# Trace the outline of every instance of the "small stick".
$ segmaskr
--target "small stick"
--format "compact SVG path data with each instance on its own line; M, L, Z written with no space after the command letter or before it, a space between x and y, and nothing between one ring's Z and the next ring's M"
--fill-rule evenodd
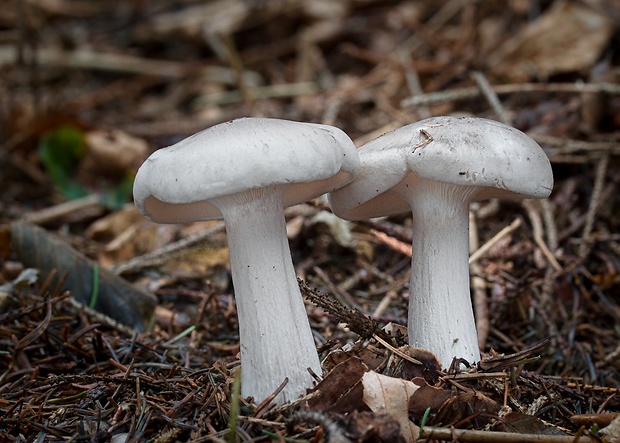
M174 78L184 78L192 74L203 76L205 81L224 84L235 84L236 79L234 70L222 67L201 65L189 63L145 58L124 54L94 51L86 49L79 49L72 51L68 51L49 48L42 48L32 52L32 56L40 65L55 66L70 69L88 69L101 71ZM0 47L0 67L13 64L16 57L14 46ZM245 75L249 76L248 81L254 84L256 83L257 73L246 72Z
M330 277L318 266L314 266L313 270L317 277L323 281L334 296L342 305L354 308L365 315L367 314L364 309L364 308L360 306L348 292L340 288L332 282Z
M405 77L409 92L413 96L423 95L423 91L421 85L418 73L413 66L411 56L409 52L401 49L398 53L399 54L404 71ZM430 117L431 113L427 105L422 105L415 109L420 119L424 119Z
M76 212L82 210L100 207L100 196L96 194L91 194L81 198L64 202L44 209L27 214L23 217L23 221L34 224L41 225L56 220L65 216Z
M558 247L558 241L557 226L556 226L552 208L548 198L540 200L543 216L543 220L545 225L546 231L547 240L549 247L550 251L555 251Z
M513 232L520 227L521 223L521 219L517 218L509 225L505 227L489 240L479 248L473 252L470 256L469 261L470 266L475 263L482 257L496 244L502 239Z
M482 72L477 71L472 74L472 76L478 87L483 95L489 103L495 113L499 118L501 122L507 125L511 125L511 120L506 112L497 95L488 81Z
M451 428L441 428L424 426L419 434L424 436L417 441L422 442L434 440L457 441L465 443L571 443L596 443L600 441L592 437L581 435L576 436L566 435L525 434L489 431L466 430Z
M576 94L589 93L594 94L603 93L611 95L620 95L620 85L609 83L524 83L520 84L513 84L497 85L492 87L493 91L499 95L518 93L578 93ZM401 107L408 107L448 102L476 98L482 94L478 87L468 87L444 91L434 92L407 98L401 101Z
M464 0L450 0L445 4L427 21L426 26L429 30L438 30L457 14L463 8L466 3ZM418 48L421 47L424 42L423 38L420 37L419 34L414 32L412 36L408 40L404 42L403 46L411 53L415 53Z
M376 334L372 337L393 353L410 362L417 365L423 365L423 363L416 359L410 356L396 348L391 345Z
M373 313L371 314L371 318L377 319L381 317L385 312L391 303L392 300L395 299L395 295L393 291L387 291L385 295L377 306Z
M543 254L556 271L561 272L564 270L557 260L546 244L543 238L543 229L540 215L534 206L532 201L528 199L522 201L522 206L525 208L532 225L534 239Z
M549 154L558 155L564 155L580 153L585 153L589 154L596 153L604 153L608 152L614 155L620 154L620 143L616 142L590 142L551 136L540 134L527 134L540 144L544 144L554 147Z
M597 165L595 173L595 180L591 198L586 218L586 221L583 229L582 236L585 241L581 244L578 253L581 258L585 258L589 253L592 245L587 241L592 231L598 207L601 200L605 177L609 162L609 153L600 159Z
M400 253L411 258L412 254L412 250L411 246L397 239L390 236L383 232L379 231L375 229L370 229L370 231L379 241L395 251Z
M319 88L317 84L313 82L304 82L300 83L280 84L273 85L249 87L249 85L243 90L239 90L219 92L199 97L192 103L196 106L222 105L227 104L238 103L248 99L255 100L273 98L285 98L306 95L312 95L319 92Z
M478 263L475 262L470 264L470 275L471 286L473 293L473 303L476 327L478 338L478 342L480 349L484 349L489 335L490 325L487 289L485 279L479 276L483 270ZM479 242L478 229L475 212L470 210L469 215L470 252L479 248Z
M78 309L82 311L87 315L93 318L96 322L108 327L116 330L128 336L135 336L138 332L133 328L123 324L108 316L88 306L81 303L72 297L68 298L69 304Z
M189 248L205 240L212 235L224 229L225 225L223 221L212 226L154 251L134 258L123 263L118 264L111 269L112 272L119 275L129 272L134 271L150 266L161 264L171 258L183 253Z

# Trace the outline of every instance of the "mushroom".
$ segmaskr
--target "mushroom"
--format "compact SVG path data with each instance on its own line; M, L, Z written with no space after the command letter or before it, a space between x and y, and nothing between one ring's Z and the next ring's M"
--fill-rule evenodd
M240 339L242 396L254 396L256 402L265 399L288 377L288 382L276 399L279 403L294 400L312 386L313 378L308 370L321 374L321 367L293 266L285 228L284 207L301 203L342 186L352 180L359 165L359 159L353 142L341 130L330 126L264 118L243 118L213 126L172 146L155 151L139 169L134 182L134 201L139 211L151 220L162 223L175 223L223 218L226 225L233 283L237 307Z
M329 195L334 213L346 219L357 220L411 211L413 216L413 232L408 331L410 345L432 351L444 367L448 367L455 356L472 363L478 361L480 356L469 287L468 246L468 211L470 202L491 198L545 198L552 192L553 180L550 162L538 144L524 133L495 121L479 118L460 118L445 116L430 118L395 130L369 142L358 150L361 162L360 170L352 182Z

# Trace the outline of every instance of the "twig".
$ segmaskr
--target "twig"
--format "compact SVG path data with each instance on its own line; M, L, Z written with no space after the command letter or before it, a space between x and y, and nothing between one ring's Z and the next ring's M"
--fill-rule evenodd
M596 215L601 199L602 191L604 186L604 182L609 162L609 155L607 154L600 159L596 168L594 185L590 202L588 209L585 223L582 234L582 237L585 241L589 238L593 228ZM590 242L584 241L580 246L578 253L581 258L585 258L589 253L591 246Z
M580 140L576 140L533 133L535 134L527 134L539 143L548 145L559 148L552 151L553 154L571 154L585 152L609 152L616 153L620 151L613 151L616 150L620 150L620 143L616 142L589 142Z
M471 263L471 255L470 258L470 278L473 295L473 303L479 348L484 349L489 335L490 325L486 280L478 275L482 272L481 266L475 262ZM470 251L474 251L479 250L479 242L478 229L475 212L470 210L469 215L469 233Z
M481 92L491 106L496 115L498 116L501 122L507 125L511 125L511 120L505 110L496 93L482 72L477 71L472 74L473 78Z
M465 430L449 428L425 427L421 429L421 433L424 437L419 439L418 442L423 442L431 440L460 441L458 442L469 443L473 442L478 443L599 443L598 439L587 436L583 436L531 434L512 433L489 431Z
M220 92L199 97L195 100L194 105L199 106L220 105L238 103L243 101L250 97L254 100L273 98L282 98L316 94L319 90L318 84L312 82L302 82L304 83L281 84L251 87L245 83L246 87L242 90Z
M590 156L608 153L612 155L620 155L620 143L616 142L590 142L538 134L528 134L541 145L548 145L554 147L548 153L549 157L576 154L582 154Z
M545 225L545 230L547 238L547 242L550 250L553 252L558 248L558 237L557 228L554 217L552 208L550 202L548 198L540 200L540 202L543 216L543 220Z
M534 206L533 202L530 200L524 200L521 205L525 208L532 225L534 239L543 254L556 271L560 272L564 270L553 254L549 249L543 238L543 227L540 215Z
M444 5L427 21L426 26L431 29L439 29L455 16L463 7L466 3L466 0L450 0ZM424 40L420 37L418 33L415 33L402 45L413 54L423 44Z
M132 74L177 78L185 78L192 74L205 77L205 81L232 85L236 83L236 75L233 69L221 67L200 65L164 60L159 60L137 57L131 55L99 52L82 49L71 51L66 51L48 48L43 48L33 52L33 57L38 64L52 66L75 69L84 69ZM0 52L0 67L13 64L16 56L14 47L1 47ZM259 79L256 73L245 71L246 81L251 84L257 84Z
M406 81L409 91L412 96L416 96L423 95L423 91L421 85L418 73L413 66L410 52L401 49L398 53L401 59ZM431 113L427 105L422 105L417 108L416 111L421 120L430 117Z
M358 220L356 223L384 233L391 237L395 238L406 244L411 244L412 240L411 229L404 226L381 219L370 219L366 220ZM327 202L321 199L314 199L306 203L309 205L328 212L332 212L331 208Z
M591 93L595 94L599 93L603 93L611 95L620 95L620 85L609 83L549 83L545 84L541 83L522 83L520 84L509 84L492 86L492 90L499 95L518 93ZM438 103L470 99L478 97L482 94L478 87L468 87L444 91L434 92L408 98L401 101L401 107L406 107L435 104Z
M392 237L385 233L374 229L370 229L370 231L377 239L381 243L387 246L391 249L404 255L410 257L412 256L412 249L410 244L407 244L397 239Z
M224 229L225 225L223 221L212 226L154 251L132 259L114 266L111 271L119 275L129 272L133 272L146 267L160 264L184 252L189 248L205 240L216 233Z
M318 266L314 266L313 271L319 279L321 279L323 282L331 292L341 304L349 306L359 311L365 315L364 309L360 306L348 292L339 288L332 282L330 277Z
M417 365L423 365L423 363L416 359L410 356L391 345L376 334L372 337L393 353L410 362Z
M565 240L571 236L581 228L585 224L587 217L587 213L577 217L575 221L572 222L570 226L564 229L558 233L558 240L561 242ZM599 201L599 205L603 202L608 201L616 191L615 183L609 183L605 188Z
M60 203L60 204L27 214L23 217L23 221L34 224L41 225L58 219L81 210L96 208L101 206L101 197L97 194L91 194L85 197Z
M245 67L233 40L232 36L229 34L223 34L217 33L213 36L222 43L225 49L226 58L230 65L234 70L236 74L237 86L243 100L247 104L252 104L255 97L246 81L245 71ZM205 34L209 35L211 33L207 32Z
M472 253L469 258L469 264L471 265L475 263L483 256L496 244L502 239L513 232L520 227L521 223L521 219L517 218L509 225L505 227L489 240L479 248Z
M96 322L118 331L128 336L135 336L138 332L133 328L121 323L110 317L92 308L81 303L71 296L68 300L68 303L75 308L82 311L87 315L93 318Z
M377 323L357 310L353 309L348 309L336 301L331 299L328 295L322 293L317 290L310 287L305 281L298 279L298 281L302 295L316 305L333 315L341 322L346 323L351 331L366 339L374 336L375 334L387 341L391 340L391 336L378 327Z
M386 293L377 306L371 315L371 318L376 319L380 317L384 314L391 303L396 297L394 291L387 291Z

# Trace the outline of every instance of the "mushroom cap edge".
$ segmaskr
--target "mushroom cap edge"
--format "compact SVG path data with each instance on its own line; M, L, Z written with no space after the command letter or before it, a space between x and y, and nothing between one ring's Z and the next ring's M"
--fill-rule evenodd
M183 140L174 145L155 151L139 169L134 182L134 201L138 211L153 221L161 223L174 223L222 218L220 211L207 200L214 198L264 187L281 187L283 191L283 203L285 207L303 202L349 183L354 177L360 164L356 148L350 138L341 130L332 126L267 118L241 118L213 126Z
M347 185L329 195L334 213L341 217L353 220L390 215L410 211L410 204L394 193L388 192L410 173L423 179L452 184L456 186L478 186L475 200L497 197L512 199L548 197L553 187L553 176L550 163L542 148L532 139L521 131L493 120L475 117L460 117L442 116L433 117L408 125L382 135L359 148L361 166L355 179Z

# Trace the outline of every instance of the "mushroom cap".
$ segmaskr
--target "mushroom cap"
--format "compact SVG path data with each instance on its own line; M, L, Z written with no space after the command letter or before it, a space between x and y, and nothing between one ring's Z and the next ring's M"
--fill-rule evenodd
M282 189L284 207L304 202L345 185L352 180L359 166L359 158L354 144L344 132L332 126L265 118L242 118L213 126L174 145L155 151L138 170L134 183L134 201L138 210L148 218L159 223L174 223L222 218L222 213L208 200L262 188L278 187Z
M411 211L409 202L390 190L412 174L421 179L445 183L465 187L479 187L472 200L479 200L497 197L513 199L524 198L545 198L551 193L553 186L553 176L550 162L541 147L532 139L521 131L493 120L471 117L463 118L444 116L429 118L403 127L383 135L362 146L358 151L362 163L357 175L351 183L331 193L329 197L334 213L343 218L353 220L391 215Z

